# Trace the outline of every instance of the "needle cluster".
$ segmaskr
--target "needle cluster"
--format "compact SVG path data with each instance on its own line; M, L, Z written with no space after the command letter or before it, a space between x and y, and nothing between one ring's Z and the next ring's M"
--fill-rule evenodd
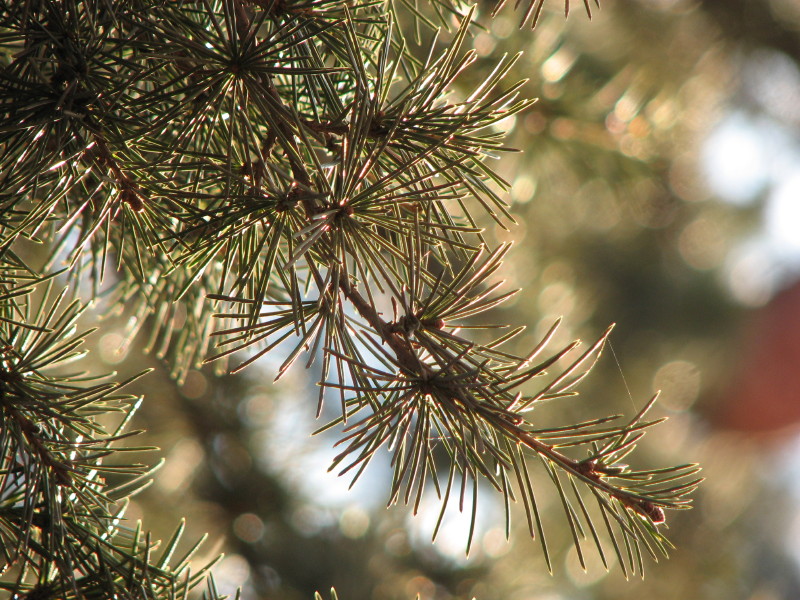
M77 319L89 302L111 302L130 316L128 335L148 334L148 348L168 362L177 380L204 361L238 372L266 354L282 357L278 378L299 360L320 372L317 414L325 401L339 402L339 416L323 428L342 432L332 469L357 478L376 455L389 451L393 473L389 501L419 506L424 492L437 494L445 510L476 509L478 495L492 490L504 500L509 529L513 503L523 506L531 535L540 539L548 569L551 561L535 491L547 484L558 493L581 563L588 543L606 560L609 546L625 573L642 572L644 554L665 555L669 543L660 531L667 510L688 507L688 495L698 483L696 465L644 470L626 465L645 430L660 421L645 417L652 401L630 421L615 416L543 429L530 417L542 402L571 396L601 353L608 332L586 350L549 347L558 323L523 357L505 349L525 328L485 323L485 314L513 295L496 277L510 247L492 247L483 234L485 223L513 224L504 192L509 186L489 164L506 153L501 124L533 103L519 95L524 82L506 81L517 56L502 56L486 78L471 89L459 80L477 58L465 45L479 22L477 10L456 0L434 0L424 10L414 2L318 0L61 0L5 2L0 10L0 412L0 548L5 587L21 598L178 598L203 579L204 571L188 573L189 556L174 560L180 530L158 553L146 532L124 528L124 501L149 480L150 466L118 460L137 448L120 443L139 399L119 391L133 381L114 383L62 368L81 355ZM543 0L522 7L522 24L538 21Z

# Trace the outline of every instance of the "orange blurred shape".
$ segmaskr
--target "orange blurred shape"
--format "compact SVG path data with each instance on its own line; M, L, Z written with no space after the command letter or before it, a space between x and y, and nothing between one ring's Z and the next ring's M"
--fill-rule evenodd
M713 417L715 424L723 428L760 435L772 434L796 428L800 420L800 281L777 294L768 304L754 313L743 342L738 366L734 371L728 393L720 399Z

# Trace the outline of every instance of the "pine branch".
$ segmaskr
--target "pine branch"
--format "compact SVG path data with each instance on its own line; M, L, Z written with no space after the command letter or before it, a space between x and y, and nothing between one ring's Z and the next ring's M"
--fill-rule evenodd
M0 128L0 268L1 389L4 420L0 539L7 561L18 569L18 580L6 586L31 597L104 593L157 598L177 597L203 579L187 576L188 558L169 566L179 533L157 561L148 535L121 527L121 501L142 487L152 470L143 464L108 464L126 433L104 431L95 416L117 410L126 424L139 402L117 392L126 383L88 383L83 375L62 375L60 365L79 356L85 334L72 333L84 307L78 299L59 309L71 291L119 308L131 317L130 335L151 329L150 350L168 359L177 380L204 358L224 366L231 354L245 354L235 371L286 348L278 378L302 357L321 363L317 415L329 391L338 395L343 414L323 429L341 428L340 450L331 467L358 478L377 453L389 449L394 474L388 500L418 506L429 488L441 498L440 522L454 494L464 511L471 488L473 537L479 489L491 487L504 499L508 528L511 501L522 500L531 536L539 536L549 569L552 565L533 482L547 479L559 498L580 560L588 537L607 565L602 539L607 536L626 574L643 570L643 553L665 555L670 544L659 531L667 509L688 508L688 496L699 483L695 464L641 471L622 463L656 420L644 420L652 401L627 424L609 417L547 429L527 416L545 401L571 397L600 355L610 330L581 354L575 342L556 352L548 348L558 324L524 357L505 349L525 329L476 321L514 295L495 279L510 248L487 244L481 224L514 222L502 192L510 186L487 163L507 151L497 124L532 105L519 97L524 82L505 83L517 57L502 58L482 82L468 91L458 84L477 56L463 49L478 16L475 8L445 0L432 2L433 16L410 3L343 2L339 0L222 0L201 3L137 2L112 7L103 2L27 2L3 13L0 108L20 124ZM406 44L403 27L448 23L455 15L461 21L448 40L433 39L424 61ZM21 256L28 240L42 242L46 269L32 269ZM521 24L538 21L544 2L528 4ZM65 291L47 301L56 278ZM609 535L596 532L599 515ZM206 595L219 596L211 579Z
M364 387L332 385L341 389L368 393L370 398L383 395L388 398L355 426L345 430L353 432L341 440L351 442L334 462L334 466L355 452L359 457L342 472L364 464L394 435L389 432L398 428L409 432L413 417L419 418L425 404L433 401L441 412L437 416L445 434L457 440L464 437L464 424L452 424L451 419L477 418L489 431L477 430L467 424L468 436L475 443L495 443L504 440L527 447L551 465L575 477L628 512L640 515L656 526L664 521L663 508L680 508L684 503L677 498L670 500L625 488L624 471L612 463L598 465L594 457L584 461L569 458L519 425L526 421L509 407L516 405L527 408L536 400L498 402L498 392L506 394L519 383L505 375L489 371L485 365L467 365L463 359L463 352L455 355L442 351L442 344L421 345L436 361L432 364L419 355L407 329L409 324L421 325L418 312L408 312L396 322L384 321L371 301L364 297L352 284L346 269L347 258L340 259L329 249L336 248L336 242L328 238L328 230L341 227L337 219L357 218L358 212L346 205L332 211L318 205L314 200L324 194L313 188L313 177L307 169L291 159L293 176L306 194L302 202L309 229L315 220L325 225L312 228L321 240L319 254L314 260L329 270L341 270L336 279L339 292L353 307L380 342L372 342L377 353L385 345L393 354L385 357L399 372L376 372L365 364L358 364L360 381L372 379L379 374L381 379L395 384L390 388L371 385ZM391 498L397 500L400 482L413 473L424 472L433 455L420 457L419 452L409 451L417 456L411 461L395 452L395 485ZM452 468L462 468L463 482L480 472L500 489L488 465L466 467L477 459L471 451L454 447ZM580 445L613 438L612 445L619 445L630 436L630 428L620 428L572 443ZM417 484L417 505L424 485L424 480L411 475L412 481L405 494L406 502L411 498L413 483ZM511 463L499 448L494 450L495 469L509 467ZM289 126L284 123L287 154L300 155L300 147L290 143ZM424 446L425 429L417 426L411 446ZM623 533L631 535L635 543L644 540L638 529L623 524ZM329 288L311 261L309 265L320 291ZM599 350L605 337L583 356L564 375ZM677 468L682 476L689 477L697 470L691 466ZM352 363L349 357L329 349L329 354L341 361ZM471 284L475 287L494 269L489 268ZM444 322L440 315L427 318L429 325ZM469 350L475 345L456 337L457 343ZM538 368L520 378L526 380L544 371ZM564 394L570 386L556 387L554 396ZM661 535L651 528L652 538L661 543ZM553 472L554 481L563 497L557 473ZM392 277L381 273L387 285L392 285ZM408 245L423 246L419 236ZM284 105L279 112L287 115L292 110ZM293 355L297 354L309 338L305 337ZM273 97L278 96L273 85L267 85ZM356 412L364 406L356 396ZM468 388L463 380L467 375L472 378ZM217 299L236 301L231 297L213 296ZM374 134L374 124L369 124L366 131ZM616 474L609 479L606 467ZM620 521L620 514L606 508ZM421 273L418 277L431 279L427 273ZM698 482L687 483L687 491ZM462 289L456 297L460 299L466 290ZM481 377L485 373L492 377L487 380ZM220 333L239 333L238 329ZM563 376L554 383L563 383ZM343 133L351 133L349 126ZM342 248L343 255L350 249Z
M31 280L23 270L21 287L14 286L18 271L10 263L2 271L7 291L0 300L0 343L3 349L0 361L0 403L2 426L0 437L0 544L5 570L16 576L12 581L0 582L0 587L27 598L143 597L157 599L175 598L202 581L206 568L187 578L188 560L170 567L169 558L180 536L180 529L166 547L159 562L151 562L155 544L142 531L130 531L121 525L127 499L145 487L153 469L143 464L116 460L117 456L149 449L144 447L111 447L139 433L124 431L141 400L118 392L139 377L116 383L83 374L63 374L62 365L79 358L86 333L74 334L75 325L84 308L76 301L61 309L67 290L50 300L53 279ZM99 424L95 415L120 414L119 424L109 433ZM38 294L37 285L44 287L38 305L31 301L22 304L19 299ZM140 580L140 596L130 587L131 580Z

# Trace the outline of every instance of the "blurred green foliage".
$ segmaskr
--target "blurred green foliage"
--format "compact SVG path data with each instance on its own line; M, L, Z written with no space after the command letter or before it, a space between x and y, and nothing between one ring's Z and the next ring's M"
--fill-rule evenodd
M548 575L536 544L530 541L519 514L509 543L504 540L502 510L491 503L480 516L477 542L467 560L462 554L466 531L449 546L446 537L430 548L423 516L411 518L403 508L384 509L387 476L375 465L348 496L327 472L332 437L306 438L315 425L312 404L291 402L298 396L316 397L315 377L296 369L275 387L268 383L281 362L234 376L216 376L208 369L187 369L177 384L158 360L151 360L157 372L142 380L136 390L147 398L134 422L148 433L140 443L162 447L166 461L151 487L133 501L127 515L166 537L176 520L186 516L191 540L206 532L226 543L206 550L209 559L221 548L227 555L216 569L218 590L228 593L243 584L242 598L307 598L334 585L341 598L506 600L605 599L780 599L800 596L796 567L781 540L791 500L782 482L759 476L764 463L749 441L715 428L713 417L736 360L738 328L748 311L731 291L729 257L743 235L758 228L760 204L743 207L720 202L703 179L702 148L713 127L740 98L737 87L742 54L767 47L800 62L800 17L790 1L605 0L589 22L576 8L565 24L560 5L545 5L535 31L517 29L519 16L506 8L489 21L490 5L482 6L477 20L487 28L470 39L480 58L472 80L461 81L467 91L489 73L499 55L524 50L509 78L528 79L522 95L539 99L532 108L496 125L523 154L503 154L496 170L510 182L516 226L507 231L486 218L487 236L516 244L500 273L521 291L511 304L495 310L499 321L535 323L516 351L541 338L556 318L564 317L555 344L596 337L612 322L619 323L579 402L552 404L541 410L541 420L587 419L618 411L634 414L654 390L663 390L659 414L672 417L643 444L644 461L659 464L691 459L704 464L708 481L699 494L698 508L670 520L669 536L677 547L670 559L651 566L645 579L626 581L617 568L607 573L597 561L584 573L578 564L563 512L554 494L541 499L547 518L561 523L548 537L556 573ZM128 376L141 370L142 343L126 341L124 321L96 339L100 359Z

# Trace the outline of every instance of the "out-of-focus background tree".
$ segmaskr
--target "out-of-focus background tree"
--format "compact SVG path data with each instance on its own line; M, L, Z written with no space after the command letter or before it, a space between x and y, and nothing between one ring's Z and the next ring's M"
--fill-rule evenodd
M215 571L220 591L243 585L243 598L312 598L313 592L334 585L343 599L458 598L537 600L610 598L764 600L800 598L800 462L794 422L800 419L800 244L800 4L795 0L604 0L590 22L576 5L565 23L557 2L547 6L535 31L517 29L519 15L506 7L490 22L488 2L480 18L487 28L472 39L488 70L498 54L525 51L515 74L530 79L523 93L540 98L532 110L502 125L512 130L511 144L525 152L503 156L500 170L511 183L517 226L507 232L485 222L491 236L517 242L504 275L523 291L502 311L509 322L527 322L538 335L562 316L561 340L596 337L611 322L618 322L609 347L578 399L541 408L541 419L566 414L590 418L611 410L633 414L657 388L663 391L657 411L671 420L650 435L639 460L657 464L695 460L703 463L707 479L696 498L696 510L671 515L668 534L677 547L670 560L648 566L646 578L626 581L618 568L607 573L599 563L580 570L562 510L551 496L550 544L556 573L548 575L538 543L528 539L520 513L511 541L504 540L501 508L487 499L479 514L477 542L468 558L463 555L468 518L447 517L436 544L428 542L437 515L435 507L414 518L403 509L385 510L385 473L375 464L353 489L326 469L335 451L325 436L314 437L314 378L297 369L275 386L269 356L243 376L217 378L205 371L193 371L178 385L164 372L150 376L140 422L167 459L153 486L138 498L127 515L165 533L178 516L187 516L193 529L224 539L226 557ZM126 347L123 327L98 339L104 360L122 370L140 368L140 347Z

